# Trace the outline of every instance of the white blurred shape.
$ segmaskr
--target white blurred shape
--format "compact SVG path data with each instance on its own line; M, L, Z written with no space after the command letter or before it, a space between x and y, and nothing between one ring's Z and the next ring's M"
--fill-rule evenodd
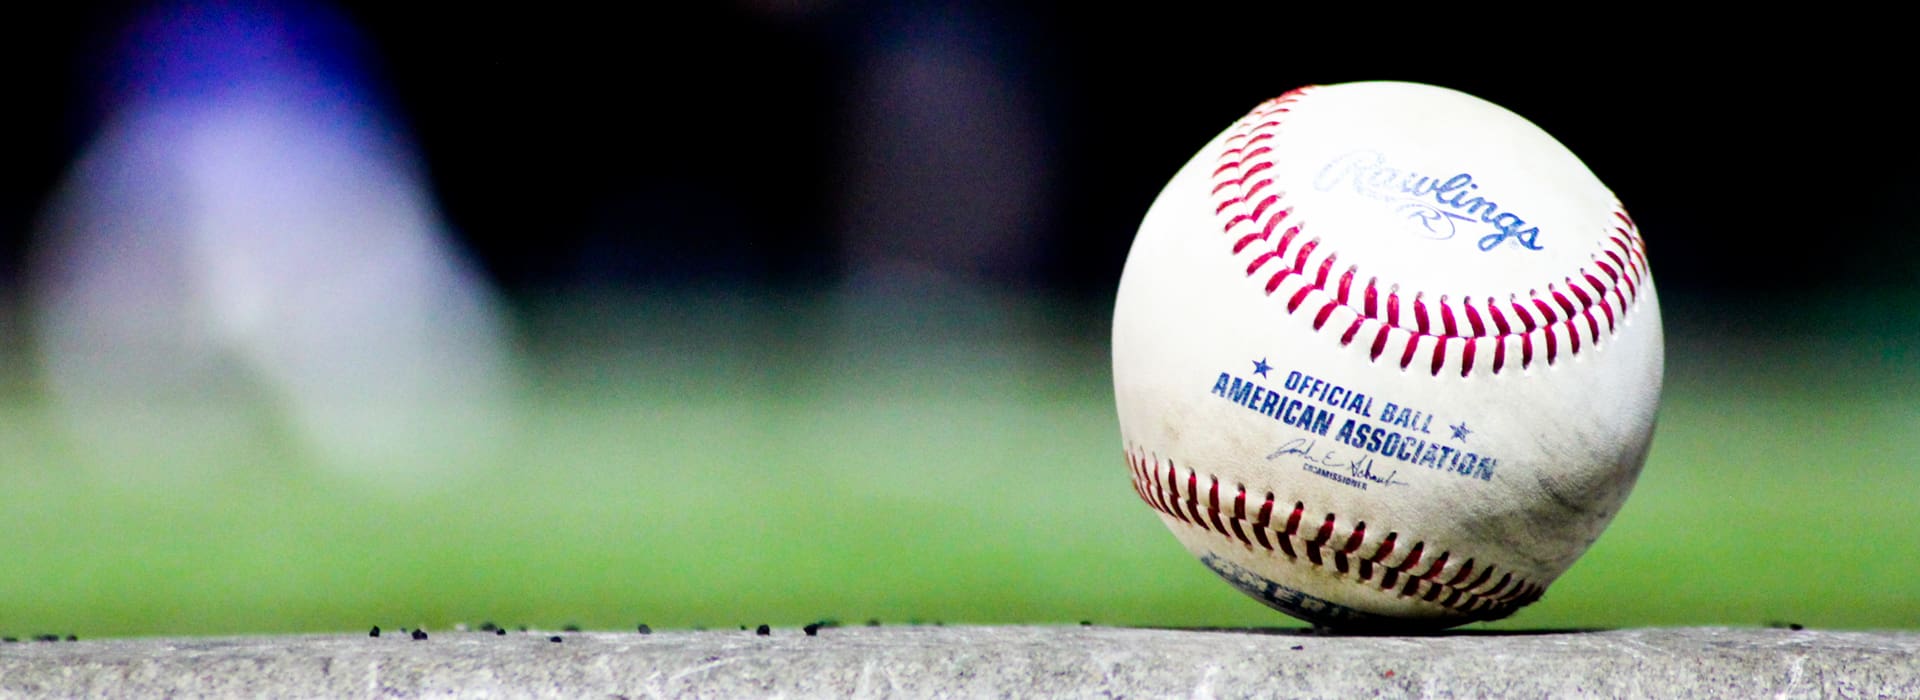
M273 454L284 432L312 463L388 485L410 488L492 458L506 436L514 371L495 293L455 246L405 148L394 141L388 121L339 77L316 69L285 30L214 33L213 42L243 42L242 66L216 66L214 80L192 59L185 75L159 75L164 84L128 95L75 165L45 215L33 275L38 337L47 384L76 439L113 475L166 477ZM203 11L191 22L158 23L179 28L185 44L207 39ZM239 26L287 21L285 15L213 15ZM198 61L229 47L185 45L176 53Z

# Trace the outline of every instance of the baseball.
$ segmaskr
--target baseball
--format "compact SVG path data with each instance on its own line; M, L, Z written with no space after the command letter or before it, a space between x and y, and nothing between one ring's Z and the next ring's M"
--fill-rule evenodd
M1535 601L1596 539L1625 501L1648 454L1663 375L1662 323L1640 233L1611 191L1569 150L1531 122L1487 101L1449 89L1410 83L1368 82L1300 88L1260 105L1216 137L1175 174L1144 217L1128 257L1117 295L1113 332L1115 395L1122 441L1137 492L1188 550L1231 585L1274 608L1317 625L1358 629L1430 629L1504 617Z

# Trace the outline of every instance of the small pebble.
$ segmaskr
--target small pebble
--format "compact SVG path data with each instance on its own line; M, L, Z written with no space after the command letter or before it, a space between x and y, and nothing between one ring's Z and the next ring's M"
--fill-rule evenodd
M427 640L429 637L428 633L421 629L414 629L411 634L411 638L414 640Z
M649 625L644 623L639 624L637 629L639 634L651 634L652 631Z
M381 633L381 629L377 625L372 627L369 633L369 637L378 638Z
M760 624L755 631L757 636L770 636L770 626L766 624Z
M805 625L803 628L804 633L808 636L817 636L823 624L817 622Z
M504 636L508 632L503 628L495 628L494 633L498 636Z
M559 643L563 642L563 637L556 635L549 638L549 641L555 643Z
M1301 645L1295 645L1289 648L1292 650L1303 650L1305 646Z

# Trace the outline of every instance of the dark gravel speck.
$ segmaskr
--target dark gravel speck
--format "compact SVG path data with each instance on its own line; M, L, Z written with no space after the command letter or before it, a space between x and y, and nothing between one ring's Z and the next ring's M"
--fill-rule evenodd
M642 623L637 626L638 634L651 634L652 630L648 624Z
M507 634L507 631L503 628L495 628L493 633L497 636L503 636Z
M556 635L550 637L549 641L553 643L563 643L563 637Z
M411 638L414 640L427 640L429 637L428 633L421 629L415 629L411 634Z
M805 625L803 628L804 633L808 636L817 636L823 624L818 622Z
M378 638L381 633L381 629L377 625L372 627L369 633L369 637Z
M771 629L769 625L765 624L760 624L755 631L756 635L761 636L770 636Z

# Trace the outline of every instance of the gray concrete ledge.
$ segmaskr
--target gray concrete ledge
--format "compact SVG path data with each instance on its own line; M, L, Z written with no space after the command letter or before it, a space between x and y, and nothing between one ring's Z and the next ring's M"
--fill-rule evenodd
M44 697L314 697L764 697L768 696L1329 697L1920 697L1920 634L1700 628L1412 637L1328 637L1296 631L1216 631L1089 627L888 627L825 628L811 638L795 628L776 628L769 637L739 630L602 633L444 632L416 641L403 634L101 640L0 643L0 695Z

